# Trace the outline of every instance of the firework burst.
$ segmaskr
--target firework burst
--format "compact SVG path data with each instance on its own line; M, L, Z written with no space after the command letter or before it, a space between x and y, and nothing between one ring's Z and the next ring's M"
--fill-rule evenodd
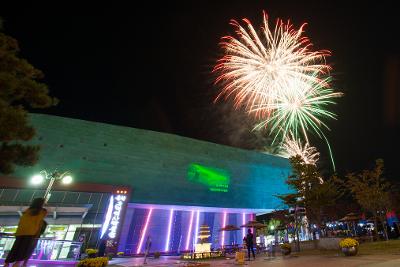
M334 103L333 99L342 95L331 88L330 84L331 78L329 74L330 66L326 64L325 57L331 54L326 50L313 51L311 42L304 34L304 24L296 30L290 22L276 21L275 27L271 28L266 14L264 11L263 24L259 35L248 19L243 19L244 26L234 20L230 21L236 30L236 37L230 36L223 37L221 45L226 53L218 62L214 69L219 75L215 82L222 85L222 89L216 100L222 97L228 98L233 97L236 107L244 106L247 112L256 116L260 121L254 129L267 128L274 136L274 142L278 138L280 144L291 138L287 136L290 131L294 141L304 137L307 148L309 148L307 135L310 131L326 141L330 152L334 169L335 169L331 150L327 139L322 130L330 128L323 122L324 118L336 118L335 114L327 110L327 106Z
M316 165L316 163L319 159L320 154L315 147L311 146L308 142L303 145L300 139L295 139L292 133L287 137L286 137L284 142L282 145L283 150L286 151L281 155L288 158L293 157L299 155L306 164L309 164Z
M329 88L325 88L318 84L311 84L306 81L293 79L289 81L289 85L293 90L283 90L276 98L274 104L269 105L268 109L274 110L269 116L256 125L255 129L265 128L269 125L269 130L276 135L274 140L280 135L282 140L286 140L289 132L292 133L295 139L301 137L309 142L307 133L312 132L321 138L325 138L322 128L330 129L321 119L326 118L336 119L336 115L325 108L331 104L335 104L333 99L342 95L342 93L336 92ZM262 105L254 105L253 110L255 111L267 109Z
M228 35L222 38L221 46L225 51L225 56L218 61L213 71L220 73L216 82L223 84L223 89L217 98L234 96L236 108L244 104L248 111L257 115L268 116L273 112L277 99L285 91L292 91L291 80L303 81L323 87L327 87L326 79L322 79L318 76L328 73L331 67L325 64L325 56L329 56L330 52L325 50L317 51L311 51L312 45L307 37L302 36L305 23L297 31L290 22L286 23L278 19L272 32L265 11L260 37L248 19L243 19L246 26L242 26L235 20L230 21L236 30L237 38Z

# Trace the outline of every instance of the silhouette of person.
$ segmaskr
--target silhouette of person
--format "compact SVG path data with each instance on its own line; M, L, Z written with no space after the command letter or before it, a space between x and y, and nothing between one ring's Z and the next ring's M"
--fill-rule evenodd
M107 240L105 239L101 239L98 250L98 256L100 257L104 257L105 255L106 248L107 244Z
M40 236L44 220L43 220L47 214L47 210L43 208L45 202L45 198L35 198L32 202L29 208L24 211L19 221L18 227L15 235L16 239L13 245L11 250L6 258L4 267L8 267L10 263L15 262L14 266L19 266L19 261L24 261L24 266L26 266L28 260L32 254L34 249L34 244L36 244L36 238Z
M255 259L255 255L253 246L254 244L253 242L254 236L251 231L251 229L248 229L248 232L246 236L246 245L248 252L248 258L250 261L250 251L252 252L253 258L254 259Z

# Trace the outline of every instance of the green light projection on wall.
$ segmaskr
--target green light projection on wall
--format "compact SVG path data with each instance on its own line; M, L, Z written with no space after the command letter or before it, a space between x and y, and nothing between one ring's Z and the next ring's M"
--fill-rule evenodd
M216 192L229 192L230 177L229 173L225 170L209 167L194 163L189 165L188 172L188 180L194 182L202 184L208 187L209 191Z

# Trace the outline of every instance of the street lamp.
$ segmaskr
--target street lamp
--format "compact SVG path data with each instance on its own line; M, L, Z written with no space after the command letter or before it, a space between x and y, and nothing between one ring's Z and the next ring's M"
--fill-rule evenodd
M39 174L34 175L31 179L31 183L34 185L39 185L46 181L44 180L49 180L49 184L48 184L44 197L46 203L51 196L50 192L54 183L56 180L60 180L62 183L66 185L72 183L73 178L72 177L68 172L61 173L57 171L57 170L51 173L49 173L45 170L43 170L39 172Z

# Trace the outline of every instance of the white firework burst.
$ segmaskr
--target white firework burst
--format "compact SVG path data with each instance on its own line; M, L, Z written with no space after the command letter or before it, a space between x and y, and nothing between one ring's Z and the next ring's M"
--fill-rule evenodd
M300 156L305 163L308 164L316 165L317 161L319 160L319 156L320 154L315 147L312 146L307 142L303 145L300 139L295 139L291 133L289 137L291 138L287 137L282 145L284 152L282 156L289 158L289 157Z

